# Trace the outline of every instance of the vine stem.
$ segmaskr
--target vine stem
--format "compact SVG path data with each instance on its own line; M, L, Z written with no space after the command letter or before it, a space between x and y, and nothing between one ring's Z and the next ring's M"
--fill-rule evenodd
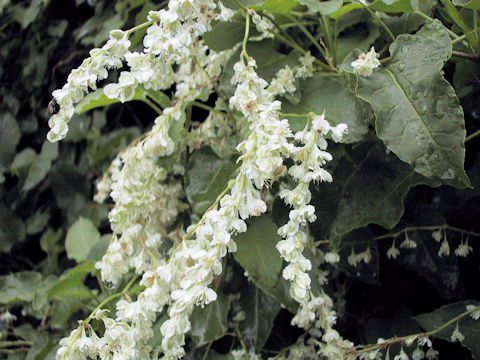
M401 230L394 233L390 233L378 236L368 240L362 241L357 241L351 244L356 244L364 242L374 241L391 238L396 238L403 234L407 232L414 231L433 231L443 229L458 232L463 234L467 234L474 237L480 237L480 233L474 232L448 225L434 225L430 226L407 227ZM319 240L314 242L315 246L323 244L327 244L330 243L330 240Z
M143 23L128 30L127 31L127 36L128 36L134 32L135 32L151 25L155 22L153 21L148 21Z
M466 137L465 142L467 142L471 140L480 135L480 130L477 130L477 131L473 133Z
M386 31L392 40L393 41L395 41L395 37L391 31L388 27L380 18L377 14L367 7L368 6L363 5L365 9L367 9L370 14L377 20Z
M4 347L17 346L23 345L32 346L34 342L22 340L14 340L12 341L0 341L0 347Z
M366 345L360 345L352 349L344 349L353 353L365 353L389 346L396 343L401 343L405 342L410 339L419 339L432 336L438 333L454 323L459 321L468 316L472 313L480 310L480 305L474 307L471 309L466 311L451 319L445 323L438 327L430 331L401 337L394 337L389 339L385 341L380 344Z

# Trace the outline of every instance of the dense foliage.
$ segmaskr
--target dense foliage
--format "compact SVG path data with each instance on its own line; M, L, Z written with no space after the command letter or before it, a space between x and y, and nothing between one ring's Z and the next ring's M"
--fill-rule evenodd
M480 33L478 27L480 0L273 0L67 1L0 1L1 28L0 81L0 357L8 359L180 359L388 359L480 358L479 222L480 196L479 118Z

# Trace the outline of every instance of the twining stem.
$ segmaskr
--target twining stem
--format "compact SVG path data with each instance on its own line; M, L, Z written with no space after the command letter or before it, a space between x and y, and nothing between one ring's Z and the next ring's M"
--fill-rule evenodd
M11 341L0 341L0 348L3 347L19 346L23 345L32 346L34 342L22 340L13 340Z
M448 230L480 238L480 233L474 232L448 225L432 225L434 226L429 226L407 227L394 233L390 233L378 236L367 240L361 241L356 241L351 244L356 244L365 242L381 240L391 238L396 238L405 233L413 231L434 231L442 229ZM331 241L327 240L319 240L313 243L315 245L327 244Z
M363 5L366 10L377 20L386 31L392 40L393 41L395 41L395 37L391 31L388 27L378 15L369 8L367 6Z
M153 24L154 21L147 21L128 30L127 31L127 36L128 36L134 32L135 32L149 26Z
M473 133L466 137L465 142L467 142L471 140L480 135L480 130L477 130L477 131Z
M136 275L127 283L127 284L123 289L122 291L114 294L108 297L101 302L91 313L83 322L84 324L88 324L94 317L97 311L99 310L109 302L121 296L126 294L127 292L133 285L138 278L140 276Z
M143 103L144 102L152 108L158 115L162 115L163 113L163 112L154 102L150 100L149 100L146 96L142 98Z
M384 348L396 343L403 343L413 338L418 339L429 337L435 335L449 326L459 321L472 313L480 310L480 306L476 306L471 309L466 311L455 317L438 327L430 331L411 335L400 337L396 337L389 339L385 341L380 344L366 345L360 345L351 349L347 349L346 348L347 352L356 353L366 353L377 350L377 349Z
M248 11L245 11L245 20L246 18L245 29L244 38L242 44L242 54L248 62L250 59L249 54L248 56L247 50L246 48L249 36L250 22L250 16Z

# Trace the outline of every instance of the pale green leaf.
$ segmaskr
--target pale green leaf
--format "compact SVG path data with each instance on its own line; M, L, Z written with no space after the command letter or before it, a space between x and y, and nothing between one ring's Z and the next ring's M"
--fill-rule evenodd
M198 307L192 312L190 336L198 348L210 342L218 339L224 336L228 329L228 322L227 317L230 305L228 298L217 290L217 299L203 308Z
M266 0L266 1L261 4L262 5L252 6L248 6L256 10L265 10L268 12L284 14L288 15L293 8L299 4L296 0Z
M235 163L228 159L219 158L209 147L194 152L189 159L186 168L186 182L185 193L194 213L201 215L214 202L217 197L226 186L235 168Z
M12 304L22 302L28 302L32 301L37 282L41 280L41 274L33 271L24 271L22 272L13 273L5 276L0 276L0 304Z
M465 127L462 109L453 89L440 73L444 63L451 55L451 43L448 33L440 22L437 20L425 26L415 35L401 35L390 47L392 59L389 65L382 68L369 77L358 77L357 95L369 103L373 107L376 117L376 132L390 150L394 152L400 159L412 165L417 172L427 177L455 187L471 186L463 167L465 152ZM350 63L359 54L352 54L345 61L343 66L348 71L352 71Z
M453 4L458 6L462 6L466 8L477 10L480 10L480 0L452 0Z
M79 263L86 260L88 254L91 249L100 239L100 234L97 229L89 219L81 217L69 228L65 242L65 246L68 258L76 260Z
M412 13L416 10L412 7L411 0L395 0L391 1L381 0L375 0L367 6L370 9L376 11L380 11L388 13ZM331 18L337 19L346 14L352 11L359 9L363 9L365 6L359 3L350 3L344 5L329 15Z
M480 305L479 301L464 301L446 305L439 308L430 313L418 315L413 318L418 322L418 324L427 331L431 331L438 328L450 320L467 311L466 306L471 305L477 306ZM461 344L469 349L472 355L476 359L480 359L480 332L479 321L473 319L469 316L465 316L462 320L458 322L458 329L465 337ZM452 341L451 336L457 325L457 322L454 322L433 336L448 341Z
M69 269L60 277L50 289L48 293L48 299L67 297L91 297L91 291L83 284L83 280L87 274L95 271L94 261L90 261L76 266L76 267Z
M308 1L304 1L304 2L310 11L319 13L325 15L331 14L337 11L343 4L343 0L329 0L325 1L313 0L306 0Z

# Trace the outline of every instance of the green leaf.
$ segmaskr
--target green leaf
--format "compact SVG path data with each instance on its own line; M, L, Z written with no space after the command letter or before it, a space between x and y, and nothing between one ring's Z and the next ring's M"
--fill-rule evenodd
M330 233L330 239L337 243L348 233L369 224L377 224L389 229L393 228L399 221L404 211L403 202L410 188L418 184L435 184L413 171L410 166L398 160L393 154L389 154L381 143L373 145L369 143L363 143L350 152L349 156L343 157L333 173L334 184L320 184L315 191L312 203L316 208L317 215L327 227L325 234Z
M465 127L462 109L453 89L440 73L444 63L451 55L451 43L448 33L440 22L437 20L425 26L415 35L401 35L390 47L392 58L390 64L368 78L358 76L357 96L370 103L375 112L377 135L400 159L414 166L415 171L427 177L455 187L471 186L463 167L465 152ZM344 61L343 68L352 71L350 63L358 54L352 54Z
M39 210L36 212L26 220L25 225L26 223L26 233L29 235L34 235L40 233L47 225L50 218L50 215L48 211Z
M7 168L9 167L15 153L16 147L19 142L21 134L20 129L14 117L9 113L3 113L0 118L0 166Z
M277 233L278 228L268 215L264 215L251 220L246 232L238 234L235 239L238 248L234 255L236 260L248 273L250 278L256 283L260 283L268 287L274 287L277 283L282 267L282 260L278 251L275 246L282 239Z
M111 99L106 96L103 91L103 88L100 88L86 95L75 107L75 113L80 114L93 109L120 102L120 100L116 99ZM131 101L135 100L144 101L149 94L149 91L143 88L143 86L138 86L135 91L134 97ZM155 96L163 102L165 98L158 94ZM166 95L160 92L156 92L161 94ZM160 102L159 105L163 105Z
M83 280L87 274L95 271L94 261L90 261L79 265L66 271L51 288L48 293L48 299L67 297L91 297L91 291L83 284Z
M91 249L100 239L100 234L97 229L89 219L81 217L69 228L65 242L65 246L68 258L76 260L79 263L86 260L88 254Z
M232 18L230 22L220 22L212 26L212 30L204 34L203 38L208 47L212 50L217 51L221 51L233 48L233 46L242 41L243 37L244 37L245 27L244 21L241 15L237 14Z
M48 228L48 230L43 233L40 242L40 246L43 251L47 254L47 263L52 273L56 270L57 266L58 257L59 253L63 251L63 246L58 243L62 237L63 233L62 229L58 229L55 233L52 228Z
M53 144L47 141L45 141L42 146L41 154L36 154L34 150L30 148L25 149L16 155L12 164L11 165L11 171L19 177L22 191L28 191L32 189L42 182L51 169L51 164L58 156L58 143Z
M450 320L465 312L467 304L476 306L480 305L479 301L464 301L443 306L429 313L418 315L413 318L418 322L418 324L427 331L433 330L441 326ZM469 349L472 355L476 359L480 359L480 342L477 340L480 339L480 328L478 320L472 319L469 315L458 322L459 331L466 337L461 344ZM452 342L451 336L457 325L457 322L456 321L433 336L445 340Z
M288 15L293 8L299 4L296 0L266 0L263 4L255 6L249 6L249 8L252 8L256 10L264 10L268 12L284 14Z
M346 81L341 77L335 77L317 75L306 80L300 82L301 99L298 104L292 105L286 102L283 104L282 111L286 113L291 113L306 114L310 112L321 114L325 111L325 117L332 125L336 125L340 123L345 122L348 126L348 133L345 137L345 143L358 142L364 140L368 133L368 129L366 121L367 117L367 113L364 103L356 97L354 93L349 89ZM289 122L292 130L296 132L304 129L307 118L290 117Z
M248 348L255 348L259 352L263 347L268 338L273 327L275 317L280 310L280 304L274 298L267 294L257 287L252 284L249 284L248 288L242 292L240 300L240 306L245 312L245 320L240 322L239 327L245 341L248 345Z
M380 37L380 32L378 26L369 23L362 28L358 29L351 33L346 34L338 38L336 50L337 50L336 58L338 62L342 62L347 55L356 48L357 48L365 52L367 52L374 41Z
M329 0L325 1L311 0L307 0L305 4L311 12L319 12L320 14L327 15L336 12L343 4L343 0Z
M416 10L412 7L411 0L375 0L367 6L370 9L376 11L380 11L388 13L412 13ZM365 6L359 3L349 3L328 15L334 19L337 19L346 14L352 11L365 8Z
M476 10L480 10L480 0L452 0L453 4L459 6L461 6L467 8Z
M404 13L399 16L397 15L388 16L388 15L383 16L382 19L387 26L395 36L399 35L413 32L419 29L423 25L425 24L426 20L425 18L415 13ZM433 6L436 4L436 0L412 0L412 5L414 9L428 15L431 14Z
M25 239L25 226L21 218L17 216L14 212L2 204L0 204L0 251L9 252L13 244L21 242Z
M189 159L186 168L186 183L185 192L188 200L192 207L193 212L200 215L204 213L207 208L213 203L219 194L227 185L231 175L235 169L235 164L228 159L219 158L209 147L206 147L194 152Z
M197 308L193 311L191 319L191 324L190 336L198 348L210 342L218 339L224 336L228 329L228 322L227 317L230 305L228 298L217 290L217 297L216 301L210 303L203 308Z
M109 234L105 234L101 236L99 240L93 245L89 252L86 260L91 261L100 261L104 254L105 254L108 247L112 238L112 234L110 232Z
M0 276L0 304L12 304L22 302L28 302L32 301L37 282L41 280L41 274L33 271L24 271L22 272L12 273L5 276Z

